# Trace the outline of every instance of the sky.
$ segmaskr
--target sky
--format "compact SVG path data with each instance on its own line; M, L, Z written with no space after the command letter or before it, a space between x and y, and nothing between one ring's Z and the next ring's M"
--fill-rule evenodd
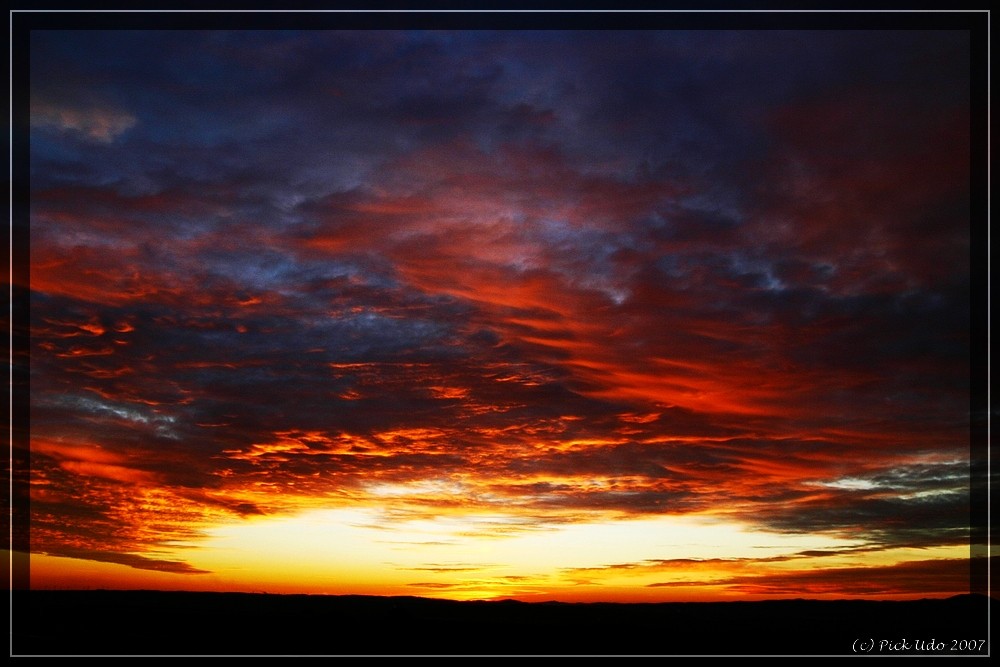
M967 31L549 31L268 31L38 31L30 39L30 570L34 588L135 588L420 596L462 599L641 601L946 596L969 591L970 359L970 37Z

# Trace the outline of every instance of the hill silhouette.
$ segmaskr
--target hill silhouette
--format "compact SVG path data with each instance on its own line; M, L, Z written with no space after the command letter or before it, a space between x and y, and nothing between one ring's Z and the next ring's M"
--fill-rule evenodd
M842 600L838 601L786 600L755 602L643 603L525 603L516 601L462 602L412 597L290 595L140 591L41 591L13 591L12 655L851 655L874 641L873 654L985 654L989 598L978 595L910 601Z

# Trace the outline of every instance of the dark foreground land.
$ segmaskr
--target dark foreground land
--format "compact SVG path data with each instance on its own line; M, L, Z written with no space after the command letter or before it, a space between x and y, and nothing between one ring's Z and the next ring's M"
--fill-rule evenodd
M628 604L588 603L455 602L405 597L327 596L125 591L13 591L12 655L515 655L855 655L945 654L954 655L988 655L988 597L960 596L947 599L908 601L820 601L798 600L757 602Z

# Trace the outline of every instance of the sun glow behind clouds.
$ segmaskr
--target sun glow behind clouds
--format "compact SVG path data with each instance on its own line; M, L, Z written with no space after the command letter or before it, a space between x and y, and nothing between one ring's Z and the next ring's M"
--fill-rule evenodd
M309 510L292 517L253 519L209 529L207 538L177 553L195 567L213 572L212 577L229 588L283 592L408 594L469 599L500 597L558 597L565 586L580 585L579 570L592 570L584 584L600 587L602 578L621 578L621 564L673 560L730 560L770 558L807 550L846 549L858 546L858 542L817 536L796 536L750 530L736 523L715 521L710 517L659 517L610 522L596 516L593 523L541 523L514 515L482 513L405 519L389 518L384 510L372 509ZM630 583L642 585L662 577L662 573L650 573ZM692 584L703 576L695 571ZM668 591L662 589L660 597L666 600Z

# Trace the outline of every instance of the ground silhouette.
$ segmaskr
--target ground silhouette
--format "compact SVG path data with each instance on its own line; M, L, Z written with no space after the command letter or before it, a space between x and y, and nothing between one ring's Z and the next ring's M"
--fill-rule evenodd
M852 655L858 652L877 654L987 654L988 597L976 595L909 601L840 601L784 600L753 602L624 604L614 603L583 603L461 602L409 597L289 595L98 590L94 591L12 591L12 655Z

